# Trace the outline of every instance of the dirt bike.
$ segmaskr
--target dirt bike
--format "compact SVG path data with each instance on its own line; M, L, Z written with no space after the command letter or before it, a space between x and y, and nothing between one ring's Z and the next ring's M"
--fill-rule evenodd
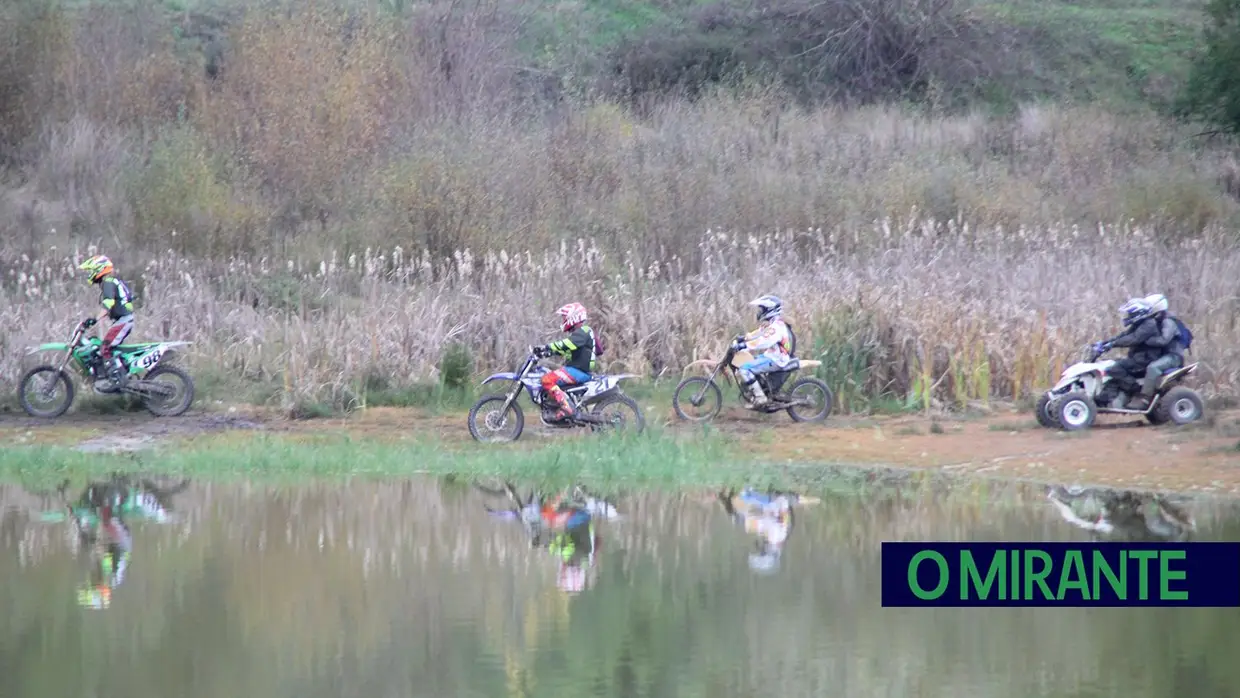
M786 390L781 392L794 372L801 368L818 368L822 361L793 359L783 369L757 375L757 381L769 399L765 404L755 405L751 394L742 387L736 373L744 364L755 359L750 353L731 346L720 361L698 360L685 369L698 365L713 365L709 376L692 376L684 379L676 386L673 398L673 408L678 417L686 421L703 422L715 418L722 410L722 393L714 378L721 373L736 384L742 401L748 407L764 413L786 411L791 419L797 422L822 422L828 418L832 410L834 397L827 383L813 377L802 377L792 381ZM697 408L706 407L703 413L690 415L686 410L686 397L688 405ZM801 408L816 405L820 405L814 412L802 413Z
M1146 409L1131 409L1124 407L1133 396L1116 390L1113 385L1113 373L1118 362L1114 360L1098 361L1104 352L1094 345L1087 353L1085 360L1066 368L1057 384L1039 398L1035 407L1035 415L1038 423L1045 428L1078 431L1092 426L1098 414L1143 415L1151 424L1158 425L1170 422L1179 425L1188 424L1201 418L1204 411L1204 402L1197 392L1179 383L1196 371L1198 364L1194 363L1166 372ZM1145 383L1143 378L1137 381L1138 385Z
M65 368L71 364L84 380L94 380L93 390L99 394L130 394L139 396L148 410L157 416L169 417L182 415L190 406L194 397L194 385L191 377L178 367L162 362L171 353L192 343L185 341L121 344L113 352L113 358L118 359L127 377L119 389L107 376L107 370L100 355L101 340L96 336L87 337L85 332L96 324L95 318L89 318L77 324L68 343L47 343L30 350L30 354L45 351L64 352L58 365L38 365L24 373L18 384L20 404L30 416L42 418L55 418L65 414L75 398L74 384ZM41 398L47 406L38 406L35 401Z
M523 388L539 411L542 424L554 428L574 428L587 427L593 430L608 428L623 429L631 423L637 433L645 427L644 417L636 402L622 393L618 384L622 379L638 377L634 374L593 375L588 382L562 388L575 411L571 417L561 419L556 416L558 406L552 397L543 390L541 380L551 369L538 364L540 357L532 346L519 371L493 374L482 381L482 385L497 382L511 382L512 386L506 393L484 396L470 409L468 425L471 436L479 442L493 442L516 441L524 430L524 414L517 400ZM479 428L478 415L483 414L482 424L490 433L485 436ZM511 436L500 433L506 426L512 428ZM625 416L624 411L632 412L631 417Z

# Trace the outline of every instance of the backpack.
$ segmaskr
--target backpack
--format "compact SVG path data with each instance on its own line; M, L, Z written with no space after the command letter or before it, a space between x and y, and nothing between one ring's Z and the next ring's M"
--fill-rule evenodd
M798 355L796 353L797 339L795 333L791 324L785 321L785 325L787 328L790 340L789 342L790 346L789 355L794 358Z
M1179 335L1178 340L1187 352L1190 348L1193 341L1193 334L1184 322L1177 317L1172 316L1171 320L1174 320L1178 327L1179 331Z

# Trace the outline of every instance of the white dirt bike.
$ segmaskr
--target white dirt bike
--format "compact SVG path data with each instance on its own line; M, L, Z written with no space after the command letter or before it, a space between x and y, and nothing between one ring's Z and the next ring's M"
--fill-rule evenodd
M1165 373L1160 378L1160 383L1146 409L1130 409L1125 407L1135 395L1106 389L1112 383L1117 360L1099 360L1103 352L1098 352L1096 347L1091 347L1085 361L1067 367L1056 385L1039 398L1034 410L1038 423L1045 428L1075 431L1087 429L1093 425L1098 414L1142 415L1155 426L1170 422L1181 426L1202 418L1205 403L1196 391L1180 383L1196 371L1198 364L1194 362ZM1145 382L1143 377L1137 381L1139 387Z

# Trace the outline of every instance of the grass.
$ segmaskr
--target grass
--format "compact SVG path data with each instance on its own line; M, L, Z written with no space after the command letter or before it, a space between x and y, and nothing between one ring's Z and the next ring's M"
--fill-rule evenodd
M709 485L772 484L781 477L768 468L735 462L731 454L734 438L713 432L709 438L674 438L654 428L640 436L600 435L596 438L570 439L550 445L526 443L496 448L464 448L444 444L433 438L418 437L403 441L381 441L334 434L306 437L249 434L201 437L148 453L120 455L86 454L61 446L20 446L0 450L0 479L38 486L98 476L111 472L150 472L213 480L243 479L249 481L410 477L419 475L452 476L463 478L502 478L557 485L585 482L601 488L620 486L677 488Z

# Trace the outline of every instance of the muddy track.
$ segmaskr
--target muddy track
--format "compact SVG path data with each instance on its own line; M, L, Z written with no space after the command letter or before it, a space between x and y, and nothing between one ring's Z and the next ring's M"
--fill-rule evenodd
M713 426L740 439L738 458L788 466L831 464L926 469L961 475L973 474L1048 482L1102 484L1132 488L1240 494L1240 411L1213 412L1200 424L1182 428L1148 426L1141 420L1102 417L1091 431L1080 433L1049 431L1035 427L1031 415L1008 410L978 418L908 416L876 417L834 416L823 425L794 424L784 415L759 415L737 409L722 413ZM163 441L238 430L259 430L304 435L343 431L385 440L433 433L447 443L476 448L467 433L464 414L429 414L413 409L376 408L342 418L290 422L269 411L240 407L210 412L192 411L177 419L160 419L141 412L106 414L74 413L52 422L12 414L0 415L0 446L27 443L56 443L90 451L142 449ZM700 427L677 422L669 407L643 404L649 421L686 436L700 433ZM551 438L589 438L587 433L553 431L528 423L523 442L539 442Z

